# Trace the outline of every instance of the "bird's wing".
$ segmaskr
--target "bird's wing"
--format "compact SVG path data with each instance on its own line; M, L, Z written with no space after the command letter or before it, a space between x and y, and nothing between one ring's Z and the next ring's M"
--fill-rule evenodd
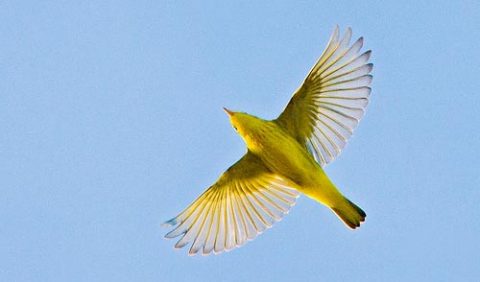
M241 159L227 170L219 179L188 207L176 217L166 222L167 226L173 226L173 230L166 234L166 238L181 237L174 247L181 248L191 242L192 244L188 254L193 255L200 252L205 255L227 251L244 244L247 240L251 240L285 215L294 204L299 194L288 181L269 171L258 158L248 151Z
M323 53L306 78L303 84L295 93L283 112L276 121L303 145L309 150L319 164L323 166L335 159L344 147L363 115L366 107L371 90L369 86L372 80L371 71L374 64L368 63L372 51L360 52L363 45L363 38L360 38L350 45L351 29L347 29L344 36L340 39L338 25L334 31Z

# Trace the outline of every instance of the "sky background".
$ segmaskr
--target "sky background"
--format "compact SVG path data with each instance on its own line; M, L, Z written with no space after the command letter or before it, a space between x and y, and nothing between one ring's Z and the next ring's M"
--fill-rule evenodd
M480 49L480 1L350 1L330 0L264 3L211 1L55 1L1 1L0 6L0 281L451 281L474 281L480 277L480 129ZM245 152L244 144L231 127L222 106L268 118L277 117L322 51L335 25L353 28L354 37L364 36L366 49L373 49L374 76L371 100L366 115L342 155L325 169L337 186L368 213L367 221L356 231L349 230L326 208L302 196L287 217L253 241L236 250L219 256L189 257L186 249L173 250L174 241L162 239L167 230L159 225L180 212Z

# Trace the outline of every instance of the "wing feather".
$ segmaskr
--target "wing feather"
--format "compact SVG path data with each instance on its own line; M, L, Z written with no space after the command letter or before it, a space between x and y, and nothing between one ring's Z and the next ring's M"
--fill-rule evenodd
M240 246L260 234L282 218L294 204L299 194L296 190L292 188L293 184L272 173L251 153L247 153L244 157L226 171L213 185L176 217L166 222L166 225L172 226L173 230L165 234L166 239L180 237L174 247L181 248L191 243L189 254L193 255L200 253L207 255L211 253L217 254Z
M364 42L362 37L350 45L352 31L348 27L343 37L339 40L339 30L337 26L332 34L326 48L308 75L303 84L295 93L285 109L276 121L302 144L309 151L319 164L323 166L335 159L342 151L365 112L371 90L369 86L372 81L371 71L374 65L368 62L372 51L360 52Z

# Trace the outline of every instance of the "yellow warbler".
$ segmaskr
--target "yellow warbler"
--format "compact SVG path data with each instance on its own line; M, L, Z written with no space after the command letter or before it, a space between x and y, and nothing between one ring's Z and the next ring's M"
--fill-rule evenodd
M308 75L301 87L297 90L281 115L276 120L266 120L241 112L235 112L225 109L232 125L245 142L248 152L237 162L221 175L219 179L179 215L164 224L174 227L165 237L170 238L181 237L174 247L179 248L192 243L188 254L193 255L200 252L205 255L227 251L240 246L257 236L288 212L298 196L302 193L328 207L349 227L353 229L360 226L366 216L365 212L341 194L325 173L322 167L336 158L344 147L364 113L371 90L369 86L372 80L371 72L373 65L368 63L371 51L360 53L363 43L363 37L350 44L351 28L347 29L343 37L339 38L339 30L337 25L323 53Z

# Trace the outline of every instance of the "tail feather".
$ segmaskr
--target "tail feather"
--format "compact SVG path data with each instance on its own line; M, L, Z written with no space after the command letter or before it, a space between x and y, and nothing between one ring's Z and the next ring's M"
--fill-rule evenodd
M361 222L364 222L366 217L366 213L359 207L346 198L345 199L342 204L332 207L332 209L341 220L348 226L353 229L354 229L360 226Z

